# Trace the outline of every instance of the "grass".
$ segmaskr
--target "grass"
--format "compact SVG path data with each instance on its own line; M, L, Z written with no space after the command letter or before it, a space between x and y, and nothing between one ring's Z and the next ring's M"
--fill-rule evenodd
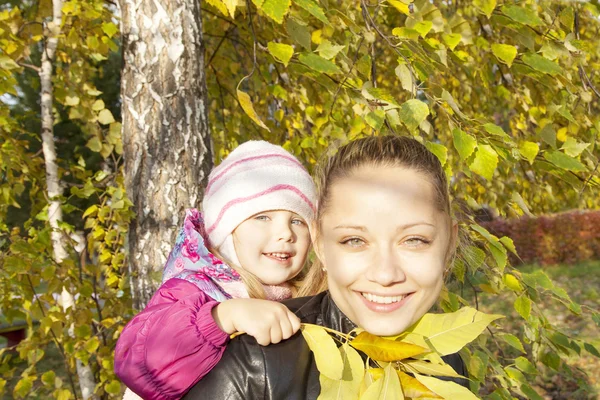
M600 359L582 350L581 356L575 354L568 359L567 363L574 375L587 383L583 387L576 379L549 369L543 370L533 383L535 388L544 399L553 400L591 400L600 398ZM531 265L519 267L520 271L529 273L542 269L553 281L556 285L566 290L573 301L581 305L599 311L600 297L600 262L595 261L575 265L537 266ZM592 320L589 310L584 309L584 317L575 316L561 303L544 296L539 304L544 314L552 324L556 328L568 336L587 341L600 350L600 336L598 327ZM521 331L522 320L513 307L512 298L508 295L493 295L485 293L480 293L479 298L481 311L506 315L508 319L502 324L505 330L516 335Z

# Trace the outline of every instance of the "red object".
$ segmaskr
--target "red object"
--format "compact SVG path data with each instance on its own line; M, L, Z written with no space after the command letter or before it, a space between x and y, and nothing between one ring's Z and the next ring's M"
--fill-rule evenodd
M0 333L0 336L6 337L7 341L7 347L11 347L16 345L20 343L21 341L25 339L26 335L26 328L23 328L12 331L3 333Z

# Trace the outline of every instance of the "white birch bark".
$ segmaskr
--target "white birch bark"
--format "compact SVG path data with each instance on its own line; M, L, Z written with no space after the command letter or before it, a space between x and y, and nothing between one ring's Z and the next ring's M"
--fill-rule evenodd
M162 269L172 247L186 208L198 206L202 197L204 184L212 165L212 145L209 133L201 17L200 0L120 0L124 63L121 89L123 125L123 141L127 192L134 205L136 220L130 225L129 242L129 266L135 307L141 309L153 294L160 279Z
M56 160L56 151L53 130L54 121L53 112L53 67L61 24L63 0L53 0L53 17L46 28L46 44L43 50L39 75L41 87L41 127L42 145L45 162L47 193L49 199L48 216L48 221L52 229L51 238L53 249L53 257L58 264L68 256L65 246L65 239L59 227L59 223L62 219L62 213L60 199L58 198L62 193ZM76 366L80 389L84 400L92 398L95 385L93 374L90 367L77 360ZM65 312L69 307L74 307L74 297L64 287L61 295L63 308ZM74 337L73 324L68 333Z

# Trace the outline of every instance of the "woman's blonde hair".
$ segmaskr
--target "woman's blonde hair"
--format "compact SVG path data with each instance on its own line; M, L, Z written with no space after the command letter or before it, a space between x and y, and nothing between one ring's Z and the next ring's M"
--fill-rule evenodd
M416 139L406 136L372 136L353 141L339 148L337 153L318 165L315 171L315 181L317 189L317 213L313 231L313 243L317 243L321 225L322 218L329 205L331 190L334 183L340 179L352 175L357 169L366 166L401 167L421 172L430 179L436 193L436 204L441 211L451 215L451 205L446 176L439 159ZM317 258L309 270L299 290L298 296L312 295L327 289L327 279L322 262ZM454 254L450 254L448 260L450 265L454 257Z

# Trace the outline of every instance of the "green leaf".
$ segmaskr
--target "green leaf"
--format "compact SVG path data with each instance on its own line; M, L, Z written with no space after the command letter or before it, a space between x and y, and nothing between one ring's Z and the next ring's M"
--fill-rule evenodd
M18 397L26 397L31 391L33 385L33 381L30 377L26 376L23 376L17 383L13 390L13 393Z
M291 4L291 0L264 0L261 8L264 13L272 19L279 24L282 24L284 16L288 13Z
M600 358L600 353L596 348L595 346L589 343L584 343L584 347L587 352L595 356L596 357Z
M437 378L415 374L415 378L429 389L445 399L475 400L479 398L468 389L456 383L449 381L443 381Z
M558 151L551 151L543 153L545 159L558 167L569 171L578 172L586 171L586 167L582 163L576 159L567 155L562 152Z
M428 150L435 154L436 156L439 160L442 166L446 165L447 160L447 156L448 150L444 145L427 141L425 144Z
M307 11L318 19L325 24L329 26L329 21L326 16L322 8L316 3L310 0L293 0L295 4L299 6Z
M337 65L336 65L331 61L312 53L301 53L299 57L300 62L306 65L312 69L318 72L329 74L336 74L342 72Z
M520 356L515 359L515 365L522 371L529 374L537 374L537 370L533 364L528 360L524 357Z
M489 145L482 144L478 146L477 152L473 161L470 165L469 168L472 172L476 173L491 182L491 180L496 169L498 162L498 156L495 150Z
M419 100L415 99L411 99L402 104L399 111L400 120L405 124L410 131L414 131L419 125L422 122L426 119L429 114L429 109L427 105L423 102Z
M414 29L403 27L393 28L392 33L393 35L403 39L418 40L420 33Z
M477 143L476 139L469 135L465 132L457 128L453 130L453 142L454 146L458 152L462 160L468 159L477 147Z
M97 136L95 136L91 138L90 139L86 144L86 147L95 152L100 152L102 149L102 144L100 140Z
M467 118L465 114L461 111L456 101L450 93L444 89L441 96L442 100L446 101L449 106L451 107L454 112L464 119L466 119Z
M572 31L574 26L574 12L573 7L566 7L561 11L559 15L559 19L562 25L566 27L569 31Z
M433 23L432 21L424 20L425 21L421 21L414 25L413 29L419 33L421 37L425 38L426 36L432 28L433 27Z
M501 61L505 63L510 67L517 54L517 49L515 46L502 44L492 44L491 48L494 55Z
M503 283L509 288L517 292L522 292L523 288L519 281L514 275L508 273L503 275Z
M294 51L293 47L289 45L280 43L273 42L269 42L267 45L269 53L278 61L282 63L287 67L288 63L293 55Z
M316 50L320 56L328 60L334 58L339 52L346 47L342 45L333 45L329 40L323 39L319 45Z
M403 0L405 1L399 0L388 0L388 3L396 8L397 10L405 15L409 15L410 13L409 5L412 0Z
M100 344L100 342L98 338L94 336L87 341L84 346L85 350L90 354L94 354L98 348Z
M369 112L365 117L365 122L375 130L379 131L381 128L385 120L385 111L381 110L374 110L376 111Z
M531 386L527 384L523 384L520 388L522 392L526 395L528 400L544 400L544 397L540 396Z
M115 122L115 120L110 110L106 109L104 109L99 112L98 117L98 122L99 122L104 125L108 125L114 122Z
M425 314L416 324L409 328L406 332L411 332L424 336L427 342L438 354L443 355L451 354L456 352L475 339L484 331L491 322L504 317L501 315L487 314L480 312L473 308L469 307L464 307L457 312L442 314Z
M365 53L358 61L355 66L359 73L360 73L369 79L371 78L371 71L372 73L371 64L371 59L369 55Z
M119 381L115 380L111 380L109 383L104 386L104 390L109 394L116 395L120 393L121 391L121 385Z
M323 327L310 324L302 324L302 334L309 347L314 354L316 366L320 373L330 379L337 380L342 379L344 370L343 361L342 357L332 337L326 331Z
M67 389L59 389L54 392L54 396L55 400L71 400L73 397L71 391Z
M524 63L528 65L534 69L540 72L554 76L560 74L562 71L559 65L554 62L547 59L537 54L529 53L522 56L522 58Z
M496 6L496 0L474 0L473 4L489 18L490 18Z
M250 96L246 93L238 89L237 92L237 96L241 106L245 113L259 126L265 129L270 132L270 130L260 119L258 115L254 109Z
M462 37L460 34L454 33L452 34L443 34L442 37L447 46L452 50L454 50L456 46L461 42Z
M560 367L561 360L559 355L553 351L549 352L547 352L542 355L541 360L543 364L557 371L558 371L559 365Z
M286 24L286 31L294 41L303 47L307 50L311 51L311 34L307 28L306 24L298 22L295 18L288 18Z
M409 69L406 64L401 63L395 68L395 73L400 80L403 89L409 92L413 93L413 78L411 73Z
M498 136L505 138L509 137L508 136L501 127L492 123L487 123L483 125L483 128L489 133L493 135Z
M80 98L77 96L71 96L67 95L65 98L65 105L68 106L77 106L80 102Z
M308 136L303 139L300 145L301 147L305 149L308 148L315 148L316 146L314 138L312 136Z
M575 139L571 137L567 137L566 141L561 148L566 154L572 157L576 157L580 155L586 148L590 146L590 143L585 143L579 142Z
M50 387L54 387L55 379L56 376L54 371L51 370L46 372L41 376L41 380L44 385Z
M109 37L112 38L119 30L117 26L112 22L102 23L102 29L105 34Z
M498 335L508 344L512 347L518 350L522 353L526 353L526 352L520 340L515 336L511 334L507 333L503 333Z
M506 236L502 236L504 237L500 238L500 242L504 245L504 247L512 253L516 255L517 255L517 251L515 247L514 243L512 239Z
M525 319L527 320L529 318L531 310L531 300L527 297L525 295L521 295L515 300L514 305L515 310Z
M530 164L534 164L533 163L539 151L539 145L536 143L528 141L524 141L519 148L519 151L524 158L527 159Z
M513 20L522 24L528 25L532 27L536 27L544 24L544 22L537 16L535 12L526 7L514 6L502 6L502 12L507 16Z
M556 149L556 143L557 135L552 123L549 123L544 126L540 132L540 136L544 142L551 146L552 148Z

